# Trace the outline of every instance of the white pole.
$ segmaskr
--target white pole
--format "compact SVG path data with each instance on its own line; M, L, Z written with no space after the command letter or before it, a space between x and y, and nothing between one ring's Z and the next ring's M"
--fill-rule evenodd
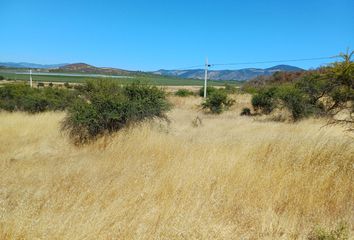
M206 58L205 67L205 71L204 86L204 98L206 98L207 94L207 83L208 69L209 65L208 64L208 58Z
M30 68L30 86L32 89L32 70Z

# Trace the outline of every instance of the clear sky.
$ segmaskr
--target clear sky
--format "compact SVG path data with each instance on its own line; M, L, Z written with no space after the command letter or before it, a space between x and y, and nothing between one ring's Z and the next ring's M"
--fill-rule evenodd
M202 64L207 55L211 63L246 62L319 57L330 56L346 50L347 47L354 48L354 0L206 0L202 1L194 0L101 0L97 1L83 0L0 0L0 24L1 28L0 47L0 61L22 61L46 64L51 63L63 63L84 62L98 66L108 66L134 70L143 70L172 69ZM328 61L322 61L297 62L289 64L306 68L315 67ZM222 66L226 69L236 69L246 67L268 67L276 64L254 64L250 65Z

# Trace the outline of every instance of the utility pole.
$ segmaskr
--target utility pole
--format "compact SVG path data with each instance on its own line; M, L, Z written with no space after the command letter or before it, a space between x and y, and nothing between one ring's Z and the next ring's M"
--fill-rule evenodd
M30 86L32 89L32 69L30 69Z
M208 71L208 67L212 66L208 64L208 58L206 58L205 67L205 71L204 86L204 98L206 98L207 94L207 85Z

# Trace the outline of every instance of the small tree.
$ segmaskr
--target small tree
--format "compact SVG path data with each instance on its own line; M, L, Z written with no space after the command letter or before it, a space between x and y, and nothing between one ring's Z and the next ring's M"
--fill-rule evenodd
M216 90L209 95L207 95L207 98L205 102L203 103L202 104L203 109L209 109L212 113L219 114L226 110L231 106L233 105L235 101L229 98L225 91L220 90Z
M273 111L273 110L276 106L275 93L276 95L276 88L274 87L271 88L263 89L256 94L252 96L252 105L255 111L259 111L265 114L268 114Z
M308 105L309 105L305 95L304 94L301 90L291 85L289 86L279 87L277 91L276 97L280 99L286 108L291 112L293 120L296 121L303 117L308 115L309 111L308 110Z
M350 52L350 54L348 49L346 54L342 53L338 56L342 57L343 61L334 63L327 70L326 75L330 82L328 83L330 90L328 95L332 98L332 103L327 110L329 114L333 116L346 107L350 112L351 118L350 122L354 123L354 120L352 116L354 112L352 110L351 106L346 103L351 102L352 106L354 102L354 63L351 59L354 53L354 51Z
M144 84L134 83L123 87L118 82L106 80L100 80L96 81L89 81L79 90L81 98L77 99L74 103L68 110L68 114L62 124L62 129L68 132L75 144L86 143L106 133L112 133L126 126L147 119L156 118L165 118L165 112L170 108L170 104L168 103L164 92L156 87Z

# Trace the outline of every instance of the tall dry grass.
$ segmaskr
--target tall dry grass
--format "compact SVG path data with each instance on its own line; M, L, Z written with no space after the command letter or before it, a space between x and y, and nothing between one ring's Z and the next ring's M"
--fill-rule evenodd
M351 238L354 230L354 142L352 136L336 126L324 127L321 120L307 120L294 124L259 121L239 116L242 101L247 102L247 97L243 97L232 111L216 116L202 114L195 105L201 100L197 98L172 98L176 108L169 114L172 123L156 122L147 122L80 148L74 146L59 131L59 124L65 113L47 113L35 115L0 113L0 239L305 239L314 227L332 228L341 221L348 223ZM196 127L192 123L198 115L202 122Z

